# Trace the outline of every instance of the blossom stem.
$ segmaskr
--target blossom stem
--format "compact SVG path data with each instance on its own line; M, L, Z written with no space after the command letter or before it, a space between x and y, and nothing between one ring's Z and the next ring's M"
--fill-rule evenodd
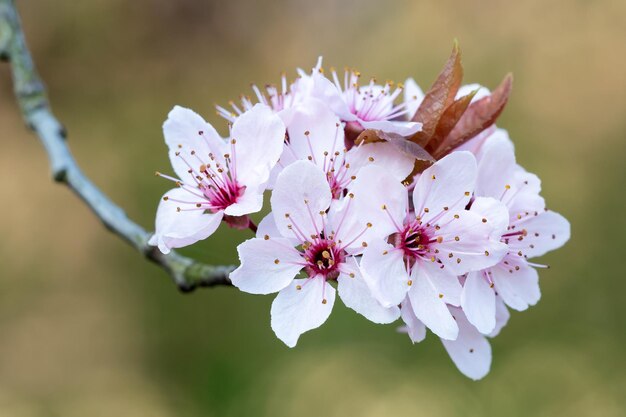
M232 266L222 266L206 265L172 251L168 254L163 254L155 247L148 245L151 234L127 217L124 211L112 201L83 174L73 157L66 140L66 131L51 112L43 83L36 70L25 41L18 14L13 0L0 0L0 60L9 62L11 68L15 95L23 116L28 126L37 134L49 157L53 179L68 186L94 213L102 222L106 228L119 236L147 258L167 271L178 288L183 292L189 292L198 287L210 287L222 285L232 285L228 277L233 268Z

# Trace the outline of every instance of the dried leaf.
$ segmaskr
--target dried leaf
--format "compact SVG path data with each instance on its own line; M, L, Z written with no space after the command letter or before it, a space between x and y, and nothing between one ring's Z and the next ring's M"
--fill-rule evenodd
M495 123L505 106L509 97L512 87L513 76L509 73L497 88L492 92L490 96L485 97L471 104L447 137L439 147L433 150L433 155L438 159L444 156L452 150L474 137Z
M416 113L412 118L412 121L423 123L422 130L411 137L411 141L425 147L434 134L439 121L447 107L451 105L461 84L463 73L461 62L461 53L457 42L455 41L452 52L448 60L432 86L426 94Z
M459 121L467 109L478 90L475 90L470 93L456 100L449 106L445 110L437 126L434 134L428 143L427 149L430 151L437 149L443 142Z

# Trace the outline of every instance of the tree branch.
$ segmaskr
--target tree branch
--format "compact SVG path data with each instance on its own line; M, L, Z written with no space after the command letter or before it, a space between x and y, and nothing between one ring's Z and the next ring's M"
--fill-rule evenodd
M10 62L16 99L27 124L38 136L48 155L53 179L68 186L76 195L82 199L107 228L130 244L138 251L152 261L164 268L171 276L174 282L181 291L188 292L198 287L211 287L221 285L232 285L228 277L233 266L215 266L203 264L173 251L166 255L147 243L151 234L127 217L124 211L116 205L85 176L74 159L66 142L66 131L52 113L47 99L44 85L37 73L25 41L20 22L13 0L0 0L0 59Z

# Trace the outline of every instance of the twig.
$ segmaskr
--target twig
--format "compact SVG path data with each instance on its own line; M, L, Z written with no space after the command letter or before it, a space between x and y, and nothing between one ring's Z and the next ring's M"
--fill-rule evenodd
M167 256L147 243L151 234L127 217L124 211L116 205L85 176L74 159L66 142L66 131L52 113L47 99L44 85L37 73L25 41L20 22L13 0L0 0L0 59L10 62L13 77L14 91L23 116L28 126L37 134L49 157L52 176L55 181L66 185L83 200L108 229L126 241L146 257L162 267L168 272L179 289L184 292L189 292L198 287L211 287L221 285L232 285L228 277L233 266L216 266L203 264L172 251Z

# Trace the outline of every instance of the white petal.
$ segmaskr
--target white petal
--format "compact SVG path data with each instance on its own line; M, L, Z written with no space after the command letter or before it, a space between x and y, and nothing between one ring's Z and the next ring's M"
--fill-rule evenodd
M478 161L478 175L476 183L476 195L500 199L506 190L505 186L511 186L513 183L516 164L513 144L505 130L498 130L485 141L477 157Z
M492 228L488 222L483 222L484 217L470 211L457 212L458 218L454 218L447 223L441 225L439 234L443 239L442 243L434 245L440 251L439 257L446 268L456 275L461 275L471 271L476 271L487 268L496 264L504 257L508 250L507 245L499 241L499 239L492 236Z
M413 344L414 343L418 343L424 340L426 336L426 326L416 317L412 306L408 297L401 303L401 317L405 324L407 333Z
M351 113L349 108L344 99L342 94L333 83L318 71L312 73L313 87L310 95L320 100L328 105L333 112L343 121L352 121L356 120L356 116Z
M302 333L316 328L322 325L330 315L335 299L335 289L331 286L321 277L294 280L289 286L281 291L272 304L271 311L271 326L277 337L290 347L294 347Z
M263 238L266 236L273 238L279 238L283 237L277 227L275 221L273 214L269 213L264 217L258 225L256 235L257 238Z
M226 215L235 216L241 216L260 211L263 205L263 187L253 186L249 186L243 191L242 195L237 198L237 201L229 206L224 210Z
M399 182L405 180L412 172L414 165L414 159L403 153L394 146L386 142L375 142L352 147L345 155L346 162L350 165L350 172L354 174L358 177L359 170L365 166L374 165L382 167L394 178Z
M497 292L508 306L518 311L522 311L537 303L540 298L540 290L538 280L538 274L536 270L526 264L525 260L521 259L516 259L516 255L510 255L504 258L508 263L508 265L502 263L490 269L491 275Z
M360 271L358 264L354 258L350 257L341 271L338 281L338 293L345 305L375 323L384 324L392 323L398 319L400 315L400 310L396 305L388 308L382 306L373 296Z
M489 334L494 330L496 323L496 308L495 293L486 280L481 272L471 272L468 275L463 286L463 290L461 296L461 305L469 322L475 326L482 334Z
M427 222L437 215L447 207L451 211L462 210L467 204L474 189L477 171L475 157L470 153L465 151L451 153L424 171L417 181L413 195L415 213L421 217L423 222Z
M445 301L435 284L436 276L434 276L432 267L426 263L417 262L414 267L413 284L408 295L416 317L421 321L435 334L444 339L455 340L458 333L458 326L449 311Z
M189 167L183 159L193 166L201 164L196 157L190 155L191 150L208 163L210 153L221 159L224 152L225 143L220 137L216 130L199 115L192 110L176 105L170 112L167 119L163 125L163 130L165 141L169 148L170 160L175 172L181 180L194 184L193 175L188 173ZM180 156L175 155L180 152Z
M182 204L171 200L192 201L198 200L200 202L203 200L180 188L176 188L167 192L164 196L169 198L167 201L161 200L157 211L155 225L155 233L149 243L153 245L157 245L162 253L167 253L173 248L178 248L186 246L207 238L217 229L223 217L223 212L220 211L214 214L206 213L202 210L196 210L194 205L190 204ZM193 209L188 211L184 210L188 206ZM179 212L178 207L184 208Z
M413 78L408 78L404 84L404 101L407 107L407 119L411 119L415 114L424 98L424 94L422 90L418 85Z
M407 211L408 198L406 189L403 185L380 166L370 165L361 169L357 177L352 183L349 190L354 197L345 199L340 208L329 220L339 239L346 243L350 242L366 230L350 247L361 247L362 242L368 242L377 238L382 239L398 231L394 223L401 226ZM384 205L387 210L382 210Z
M401 250L395 250L392 245L388 244L383 240L375 240L370 243L363 253L361 261L361 268L364 277L373 294L384 307L391 307L397 305L405 298L406 294L410 287L408 284L409 278L403 258L403 254Z
M322 101L315 99L309 99L295 108L291 121L288 127L290 148L289 153L300 159L306 159L310 157L315 164L326 172L330 164L329 158L334 158L335 152L343 152L344 146L344 132L339 119L331 109Z
M232 126L231 138L236 141L234 145L234 153L231 157L236 167L236 177L239 184L247 186L257 186L268 181L270 172L278 160L282 152L285 135L285 127L282 121L268 106L261 104L256 104L252 109L239 116Z
M458 324L459 328L458 338L453 341L442 339L442 343L453 361L459 370L465 375L474 380L482 379L489 372L492 358L491 346L485 337L478 332L466 319L461 309L451 307L450 309Z
M418 132L422 129L422 124L417 122L395 121L386 120L370 121L359 120L359 123L366 129L380 130L384 132L395 133L402 136L407 137L411 136Z
M509 213L507 207L502 203L494 198L484 197L477 197L472 203L470 211L477 213L478 215L487 220L488 225L493 229L491 236L499 240L501 236L505 233L509 224Z
M267 294L277 292L288 286L302 268L304 261L299 252L291 246L291 242L287 239L279 238L273 239L253 238L242 243L237 248L241 265L229 275L233 284L241 290L253 294Z
M322 229L322 218L319 213L328 209L332 198L330 189L324 173L313 164L307 161L298 161L285 168L278 177L271 199L271 204L277 227L285 237L293 237L297 227L303 232L307 240L311 234L316 234ZM290 224L293 229L289 229Z
M501 297L497 296L496 299L496 324L493 330L488 336L492 338L497 336L500 332L503 327L507 324L510 317L510 313L504 302Z
M570 223L561 215L552 211L544 211L535 216L531 214L524 220L516 224L516 230L524 229L527 233L520 242L515 238L510 239L510 246L516 250L520 250L529 258L541 256L564 245L570 239Z

